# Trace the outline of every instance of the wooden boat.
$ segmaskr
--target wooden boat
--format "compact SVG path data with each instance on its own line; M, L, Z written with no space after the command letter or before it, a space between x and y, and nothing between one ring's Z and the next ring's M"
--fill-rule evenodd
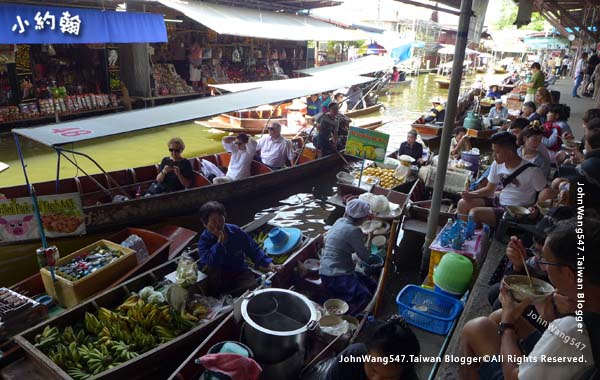
M39 370L43 375L39 378L34 375L28 376L29 380L56 379L70 379L72 378L32 344L34 337L42 331L47 326L65 327L83 319L85 312L92 312L100 307L113 308L117 306L133 292L139 292L143 287L154 284L162 279L168 274L176 270L178 261L175 259L125 282L96 296L58 316L36 326L16 337L15 341L23 351L25 357L11 364L16 367L26 364ZM173 339L111 369L96 375L91 379L163 379L197 346L198 342L206 338L209 334L230 312L230 310L222 313L213 319L201 324ZM244 226L244 230L249 233L253 233L271 228L267 223L274 215L269 214ZM308 249L310 244L301 244L296 250ZM251 269L258 279L263 273Z
M150 221L169 216L188 214L208 201L228 201L277 188L284 183L290 183L320 172L325 168L332 170L344 163L338 154L334 154L321 158L316 158L316 150L306 147L296 166L275 171L261 163L253 161L251 167L251 177L229 183L215 185L199 172L201 159L205 159L221 167L229 167L230 153L215 154L188 159L195 170L193 187L184 190L152 196L136 198L135 193L143 193L155 180L159 167L155 165L115 171L104 174L96 174L91 176L105 187L103 191L87 176L59 180L59 193L78 192L81 196L88 234L119 229L127 225L147 223ZM37 241L24 241L17 243L0 242L0 270L3 274L0 278L0 284L10 285L37 271L37 262L33 253L37 247ZM22 185L0 189L9 199L29 196L26 187ZM37 195L48 195L56 193L56 181L33 184ZM111 202L112 194L125 192L132 199L118 202ZM56 239L52 243L60 241L64 239ZM18 267L19 271L10 270ZM115 182L121 186L116 187Z
M351 111L347 111L344 115L349 118L353 118L355 117L362 116L378 112L380 113L384 112L385 108L385 107L382 103L378 103L371 106L359 109L356 109Z
M448 78L443 77L439 77L434 80L439 88L444 89L448 89L450 85L450 79Z
M411 127L416 130L419 134L423 135L434 136L440 136L443 129L443 125L428 123L421 123L418 118L416 121L411 124Z
M475 68L476 73L486 73L487 71L487 67L483 66L480 66Z
M265 133L264 124L266 120L263 121L263 125L259 127L253 128L248 127L244 128L231 126L224 124L215 118L205 121L195 121L196 124L209 128L231 133L245 133L251 135L257 135ZM383 123L381 119L376 119L372 118L368 120L359 119L352 122L352 126L371 130L379 127ZM297 136L307 131L306 128L287 128L287 121L279 122L282 126L282 136L289 138ZM313 117L307 116L306 117L307 122L311 121Z
M412 82L412 79L407 79L403 81L393 82L387 82L386 85L381 88L378 93L380 95L389 95L396 94L401 92L405 89L409 87Z
M493 69L495 74L503 74L507 73L507 68L504 66L495 66Z

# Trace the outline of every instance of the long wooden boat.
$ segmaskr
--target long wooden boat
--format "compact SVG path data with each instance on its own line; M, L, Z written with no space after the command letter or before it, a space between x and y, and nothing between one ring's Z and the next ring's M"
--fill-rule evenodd
M412 82L412 79L407 79L403 81L393 82L387 82L386 85L381 88L378 93L380 95L389 95L396 94L401 92L405 89L409 87Z
M34 366L44 375L40 377L30 376L29 380L56 379L70 379L72 378L32 344L36 335L40 333L47 326L65 327L83 320L84 312L93 312L100 307L113 308L119 305L133 292L139 292L143 287L154 284L160 281L168 274L176 270L178 262L177 258L155 268L106 291L71 309L62 314L36 326L24 332L14 339L22 350L20 354L24 356L10 366ZM148 351L135 358L90 378L92 379L164 379L197 345L198 341L202 341L231 311L228 310L212 319L199 325L175 338ZM242 228L248 233L265 232L272 227L267 224L274 214L269 214L246 225ZM309 249L311 242L304 240L290 256L294 255L298 251ZM258 280L262 272L252 270Z
M153 165L116 171L106 174L96 174L91 176L109 191L100 190L95 182L85 176L59 180L59 193L78 192L81 196L88 234L117 230L128 225L142 224L165 217L192 213L207 201L227 201L249 196L272 189L278 189L283 183L291 183L325 170L333 170L344 163L338 154L334 154L321 158L315 158L315 150L306 147L296 166L274 171L258 161L252 161L250 177L229 183L215 185L199 172L195 172L193 186L184 190L152 196L135 198L136 193L143 194L154 181L158 172L158 165ZM10 285L37 271L37 262L34 254L37 241L13 243L0 242L0 262L4 262L0 269L3 274L0 283ZM188 159L195 170L199 170L201 160L205 159L221 167L228 167L231 153L220 153ZM48 181L33 185L38 195L56 194L56 181ZM0 190L9 198L27 197L28 193L25 186L14 186ZM118 202L111 202L112 194L121 194L124 190L132 199ZM117 189L109 177L121 186ZM16 267L20 269L12 274L10 269Z
M266 133L264 126L268 120L264 119L262 122L262 126L258 125L257 127L244 127L230 126L221 122L215 118L205 121L195 121L195 123L204 127L230 133L245 133L251 135L256 135ZM368 120L354 120L351 126L372 130L377 128L383 124L381 119L372 120L375 118L371 118ZM299 135L306 131L306 129L294 128L287 128L287 121L280 122L282 129L281 134L285 137L294 137ZM312 120L312 117L306 117L307 121Z
M344 115L349 118L353 118L355 117L362 116L374 113L383 113L385 109L385 107L383 103L378 103L371 106L346 112Z
M420 123L418 118L416 121L411 124L411 127L416 130L419 134L423 135L434 136L440 136L442 132L443 128L443 125L439 125L430 123Z
M305 249L299 251L289 258L279 272L273 275L271 279L274 287L288 288L292 286L297 291L308 296L314 302L322 302L322 297L328 293L323 287L320 278L306 275L306 270L303 265L304 261L308 259L319 259L318 253L323 244L322 235L314 240L312 244ZM239 341L241 334L240 327L232 314L220 324L188 357L170 376L168 380L187 380L198 379L205 369L194 361L198 358L207 354L211 347L218 343L225 341ZM362 319L353 334L331 342L332 338L319 339L317 335L309 334L307 354L304 363L304 370L317 360L321 360L335 354L343 349L345 345L355 340L369 317L373 312L376 302L383 291L385 274L382 269L378 277L377 288L372 300L365 308L362 313ZM400 204L403 213L411 195L407 194L396 193L398 198L393 199ZM363 190L355 188L358 193Z
M507 71L506 67L502 66L495 66L493 69L495 74L503 74L507 73Z

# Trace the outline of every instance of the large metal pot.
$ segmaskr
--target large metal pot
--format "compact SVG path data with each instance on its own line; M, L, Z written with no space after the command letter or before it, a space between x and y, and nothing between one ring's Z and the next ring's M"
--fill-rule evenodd
M256 360L266 364L277 363L288 358L299 350L304 351L307 330L312 329L316 326L316 310L311 301L303 295L289 290L270 288L256 291L246 296L242 302L241 309L242 318L245 322L244 333L247 344L254 352Z

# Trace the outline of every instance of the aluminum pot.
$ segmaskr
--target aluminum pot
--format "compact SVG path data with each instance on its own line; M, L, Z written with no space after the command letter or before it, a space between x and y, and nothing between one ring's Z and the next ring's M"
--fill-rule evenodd
M307 331L315 328L317 315L315 307L309 299L298 293L285 289L268 288L256 291L244 297L241 306L241 313L245 324L243 328L246 343L254 353L256 360L261 363L270 364L278 363L288 358L300 350L304 351Z

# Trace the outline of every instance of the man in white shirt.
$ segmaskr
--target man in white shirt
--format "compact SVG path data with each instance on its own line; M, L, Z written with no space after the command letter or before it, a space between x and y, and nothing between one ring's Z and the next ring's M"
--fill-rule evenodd
M572 91L572 96L576 98L581 98L578 94L578 89L581 84L582 83L586 67L587 58L588 56L587 52L583 52L581 56L576 65L574 74L575 84Z
M285 166L286 160L293 164L294 157L292 143L281 135L281 125L278 123L271 123L268 128L268 135L262 136L257 143L257 154L259 155L262 162L273 170L279 170Z
M246 178L250 176L251 165L257 148L257 142L244 133L241 133L236 136L227 136L222 138L222 144L226 151L231 153L231 157L226 176L213 178L213 184L219 184L229 182Z
M491 141L495 159L490 168L490 172L487 178L488 184L483 188L473 191L466 191L462 193L462 198L458 204L458 214L465 219L467 215L471 216L476 223L484 223L495 227L506 206L531 206L535 204L537 193L547 187L546 179L541 169L521 158L517 153L516 137L509 132L500 132L492 136ZM498 198L496 200L496 191L501 188Z
M480 360L461 367L461 379L491 379L518 380L558 379L562 380L591 379L591 373L599 366L600 316L600 279L597 274L600 269L600 220L587 215L581 220L572 219L559 222L546 238L539 263L547 273L550 281L555 288L554 292L535 305L535 309L527 310L532 303L532 297L517 303L506 286L502 285L500 298L502 305L498 321L493 317L480 317L466 323L461 333L461 356L465 358L475 358ZM541 334L523 317L524 313L540 322L547 329Z

